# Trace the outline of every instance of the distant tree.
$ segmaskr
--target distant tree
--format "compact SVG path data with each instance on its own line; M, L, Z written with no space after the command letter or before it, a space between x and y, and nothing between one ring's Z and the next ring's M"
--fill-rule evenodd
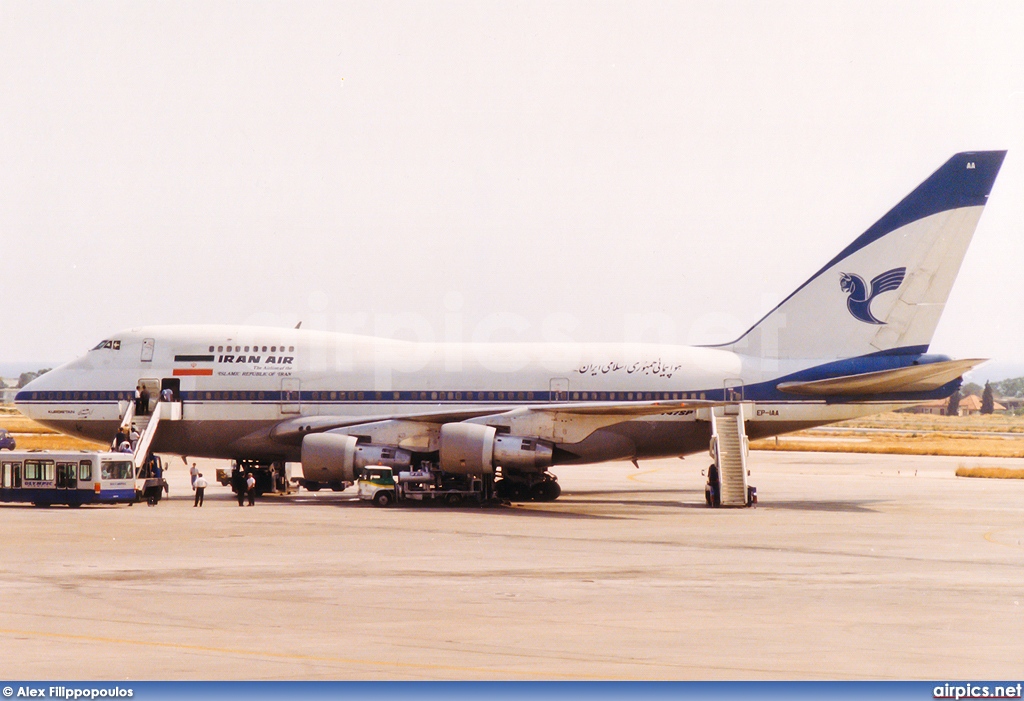
M21 388L25 386L30 382L40 376L50 371L52 368L44 368L46 369L41 369L34 372L26 372L20 374L17 387Z
M962 396L959 390L950 395L946 411L946 416L957 416L959 404Z
M1008 397L1024 397L1024 377L1018 377L1001 380L993 383L993 388L995 392L1001 396Z
M993 390L989 382L986 382L983 392L980 413L984 415L987 414L992 414L994 410L994 395Z
M983 388L979 385L972 382L964 384L961 388L961 394L963 398L970 395L981 395Z

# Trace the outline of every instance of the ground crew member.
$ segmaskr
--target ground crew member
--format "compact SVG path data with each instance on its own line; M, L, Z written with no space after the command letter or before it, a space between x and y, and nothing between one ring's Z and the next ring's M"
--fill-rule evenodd
M254 506L255 493L256 485L256 481L251 472L247 474L246 483L246 492L248 499L248 506Z
M195 496L194 507L202 507L204 499L204 492L207 485L207 481L203 477L202 473L198 473L194 482Z

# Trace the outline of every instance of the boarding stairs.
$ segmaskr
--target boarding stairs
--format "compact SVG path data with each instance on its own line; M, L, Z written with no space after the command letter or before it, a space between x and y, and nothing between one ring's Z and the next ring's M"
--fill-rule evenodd
M749 506L751 502L748 488L746 459L749 451L748 440L745 431L744 404L739 403L714 407L711 413L712 434L711 453L718 471L720 483L720 506Z
M141 468L145 463L149 455L150 448L161 421L174 421L181 420L182 414L182 403L159 401L148 415L135 416L135 404L130 402L120 424L127 434L133 426L139 431L140 436L133 453L133 460L135 468Z

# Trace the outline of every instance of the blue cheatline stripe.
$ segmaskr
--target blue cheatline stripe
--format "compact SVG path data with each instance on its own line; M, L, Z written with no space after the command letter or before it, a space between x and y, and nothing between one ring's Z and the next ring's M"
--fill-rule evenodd
M13 503L46 503L58 505L67 504L100 504L107 503L112 504L123 503L135 500L136 496L134 489L104 489L98 494L92 489L73 488L68 489L34 487L32 488L6 488L0 489L0 502Z
M277 390L195 390L180 392L184 402L219 402L332 404L336 403L355 404L366 403L381 404L440 403L515 404L560 401L646 401L700 399L719 401L737 399L725 387L691 390L631 391L573 390L562 394L546 390L470 390L458 389L377 391L373 390L306 390L291 393ZM931 392L896 393L861 397L839 396L826 399L802 399L775 389L781 382L810 381L950 360L949 356L924 354L928 346L914 346L882 351L823 364L763 382L744 385L742 399L749 401L796 403L818 403L860 399L874 401L912 401L947 397L961 385L959 379ZM86 403L134 398L134 392L112 391L21 391L14 401L22 403Z

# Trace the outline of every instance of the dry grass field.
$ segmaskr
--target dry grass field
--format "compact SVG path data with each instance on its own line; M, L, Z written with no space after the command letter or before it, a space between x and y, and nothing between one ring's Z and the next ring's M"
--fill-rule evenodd
M959 467L956 471L956 476L961 477L991 478L1000 479L1024 479L1024 469L1016 469L997 467Z
M1024 457L1024 417L997 415L965 417L952 417L895 413L888 413L839 423L830 427L784 435L777 438L752 441L751 448L755 450L768 450L923 455L989 457Z
M7 430L14 435L18 449L31 450L71 450L94 449L106 447L101 444L64 435L52 430L20 414L16 409L4 407L0 412L0 427Z

